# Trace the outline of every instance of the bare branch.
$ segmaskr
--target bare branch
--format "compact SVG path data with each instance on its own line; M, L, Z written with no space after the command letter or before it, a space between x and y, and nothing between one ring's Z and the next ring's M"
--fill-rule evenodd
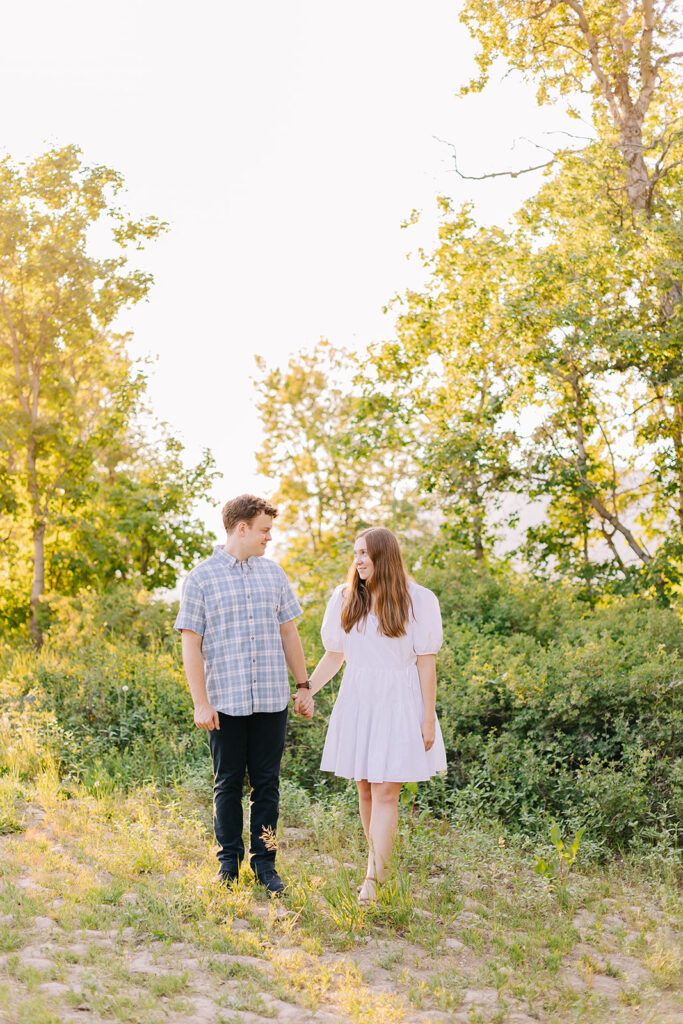
M504 171L492 172L478 176L468 175L460 171L457 165L457 157L454 144L442 139L436 135L432 137L437 141L448 146L453 150L454 172L461 178L465 180L483 180L505 176L515 178L520 175L528 173L551 166L557 158L556 154L548 161L541 164L513 171Z

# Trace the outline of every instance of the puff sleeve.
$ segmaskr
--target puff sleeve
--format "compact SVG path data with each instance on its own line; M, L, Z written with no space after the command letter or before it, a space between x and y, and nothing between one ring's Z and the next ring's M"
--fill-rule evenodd
M426 588L420 586L411 591L414 615L413 630L413 650L416 655L436 654L442 645L443 637L441 614L438 600L435 594Z
M341 611L343 600L343 586L339 586L335 590L326 607L321 628L321 637L325 651L343 653L343 632L341 624Z

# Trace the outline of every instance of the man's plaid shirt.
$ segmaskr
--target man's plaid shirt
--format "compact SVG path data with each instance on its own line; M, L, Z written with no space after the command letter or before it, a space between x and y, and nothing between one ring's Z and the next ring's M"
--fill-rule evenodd
M289 683L279 626L301 614L301 608L281 566L262 556L251 557L242 563L218 545L211 556L192 570L184 582L180 607L175 626L176 630L188 629L203 636L202 650L208 700L216 710L234 716L243 716L258 712L280 712L288 705Z

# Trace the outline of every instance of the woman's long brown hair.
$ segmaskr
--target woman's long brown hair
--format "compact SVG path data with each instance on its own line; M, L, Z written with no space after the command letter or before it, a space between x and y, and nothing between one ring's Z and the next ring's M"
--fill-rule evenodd
M389 637L395 638L405 636L409 613L414 610L408 588L408 579L397 539L389 529L381 527L373 527L360 531L355 540L365 539L368 554L373 563L373 572L369 580L365 581L360 578L354 562L348 572L341 613L341 624L346 633L367 616L372 606L378 620L380 632Z

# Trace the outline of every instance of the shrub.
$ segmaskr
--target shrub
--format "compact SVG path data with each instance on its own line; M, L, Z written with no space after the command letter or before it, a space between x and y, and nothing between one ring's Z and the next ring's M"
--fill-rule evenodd
M460 808L465 799L480 811L499 818L512 828L546 832L550 819L574 829L584 824L592 844L623 849L649 835L653 842L663 826L674 834L683 808L683 629L677 614L640 597L609 597L593 609L567 585L527 580L504 566L482 567L456 553L436 567L424 559L415 570L416 579L439 594L444 624L444 645L438 657L438 712L447 750L448 772L445 786L421 785L419 798L437 810L445 804ZM320 755L336 686L330 683L316 698L316 716L312 723L294 722L286 758L287 775L310 790L335 790L344 784L319 772ZM302 630L311 667L321 654L318 632L323 603L307 612Z

